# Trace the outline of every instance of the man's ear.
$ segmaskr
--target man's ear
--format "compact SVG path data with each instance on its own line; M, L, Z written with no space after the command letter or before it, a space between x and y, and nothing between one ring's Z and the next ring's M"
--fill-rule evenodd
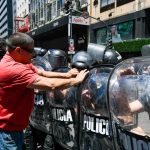
M18 54L19 53L21 52L21 48L20 47L16 47L15 50Z

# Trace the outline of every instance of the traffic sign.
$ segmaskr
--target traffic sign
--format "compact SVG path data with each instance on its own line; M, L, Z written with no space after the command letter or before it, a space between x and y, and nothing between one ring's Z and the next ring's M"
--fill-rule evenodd
M70 39L69 41L70 47L74 47L74 39Z
M84 11L81 16L85 19L88 19L89 17L89 12L85 11Z
M75 54L75 51L68 51L68 54Z
M76 24L85 25L89 25L90 23L90 22L89 18L86 18L86 19L81 16L72 16L72 24ZM84 16L85 18L85 15Z

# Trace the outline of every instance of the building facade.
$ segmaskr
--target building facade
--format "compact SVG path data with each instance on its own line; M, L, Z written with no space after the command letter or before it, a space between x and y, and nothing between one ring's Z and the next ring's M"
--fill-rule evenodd
M90 42L101 44L106 44L109 37L110 33L112 34L112 42L120 42L133 39L140 38L150 38L150 25L149 21L150 11L150 0L99 0L101 1L95 0L84 0L80 1L76 1L72 1L72 5L73 9L81 12L86 11L92 16L88 18L90 23L89 25L82 23L77 24L73 22L72 27L72 39L74 40L75 50L81 50L86 49L87 43ZM68 50L69 38L70 34L69 19L69 15L64 12L65 5L68 0L64 1L65 0L30 0L30 30L29 34L35 39L35 44L47 48L58 48ZM81 14L73 13L73 16L78 16L79 19L76 18L77 21L81 19Z
M18 1L14 0L16 1L16 9L15 7L16 11L16 17L24 17L29 14L29 0L16 0Z
M73 50L85 50L87 45L88 37L88 25L87 20L82 17L79 15L75 15L76 12L73 12L73 16L71 20L66 8L69 8L71 2L72 7L76 10L83 9L83 10L87 8L85 5L87 4L87 1L76 1L65 0L67 1L61 0L30 0L30 16L29 14L30 22L30 30L29 34L34 38L36 46L40 46L48 49L55 48L61 49L67 51L69 50L70 45L70 41L72 42L73 46Z
M29 20L28 16L29 12L29 0L12 0L17 2L15 4L17 5L13 5L13 9L15 10L13 14L14 26L14 32L19 32L17 31L21 32L25 32L29 31Z
M26 24L29 25L28 19L29 9L29 0L0 0L0 36L1 38L5 38L9 37L12 33L19 31L20 28L25 26Z
M8 0L0 0L0 37L2 38L6 38L13 33L13 20L12 1Z
M112 41L115 42L119 42L133 39L142 38L149 38L150 36L150 24L149 20L150 16L150 1L148 0L104 0L96 1L98 0L93 0L91 4L92 6L91 15L95 17L96 18L100 18L101 21L91 20L91 25L90 40L93 42L100 44L105 44L108 36L108 32L112 34ZM106 22L106 24L103 23L102 21Z

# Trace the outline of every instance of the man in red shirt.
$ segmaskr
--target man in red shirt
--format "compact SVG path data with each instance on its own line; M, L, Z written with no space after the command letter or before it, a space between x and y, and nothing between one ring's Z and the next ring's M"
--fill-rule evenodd
M75 69L70 70L68 73L63 73L43 71L39 70L31 64L31 60L34 54L34 42L32 38L26 34L17 32L19 33L15 33L8 38L6 42L7 44L7 52L4 56L0 63L0 122L0 149L6 149L10 150L14 149L21 150L23 143L23 131L27 126L29 121L29 117L33 107L34 99L34 89L46 90L61 89L67 88L74 85L81 83L84 79L88 72L85 70L79 72Z

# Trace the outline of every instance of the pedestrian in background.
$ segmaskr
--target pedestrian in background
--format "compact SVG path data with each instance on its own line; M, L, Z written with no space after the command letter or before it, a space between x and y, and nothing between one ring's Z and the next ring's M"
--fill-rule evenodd
M6 43L4 39L2 38L0 38L0 61L5 54L6 52Z
M0 73L0 148L3 150L11 150L13 149L22 150L23 142L23 131L27 126L29 122L29 117L32 111L34 103L34 89L44 90L63 89L76 85L82 82L89 71L83 70L79 72L75 69L71 69L69 72L65 73L51 72L39 70L34 66L32 65L31 61L34 54L34 40L28 35L24 33L19 33L19 32L11 35L6 41L7 47L7 51L6 53L0 62L0 69L2 70Z

